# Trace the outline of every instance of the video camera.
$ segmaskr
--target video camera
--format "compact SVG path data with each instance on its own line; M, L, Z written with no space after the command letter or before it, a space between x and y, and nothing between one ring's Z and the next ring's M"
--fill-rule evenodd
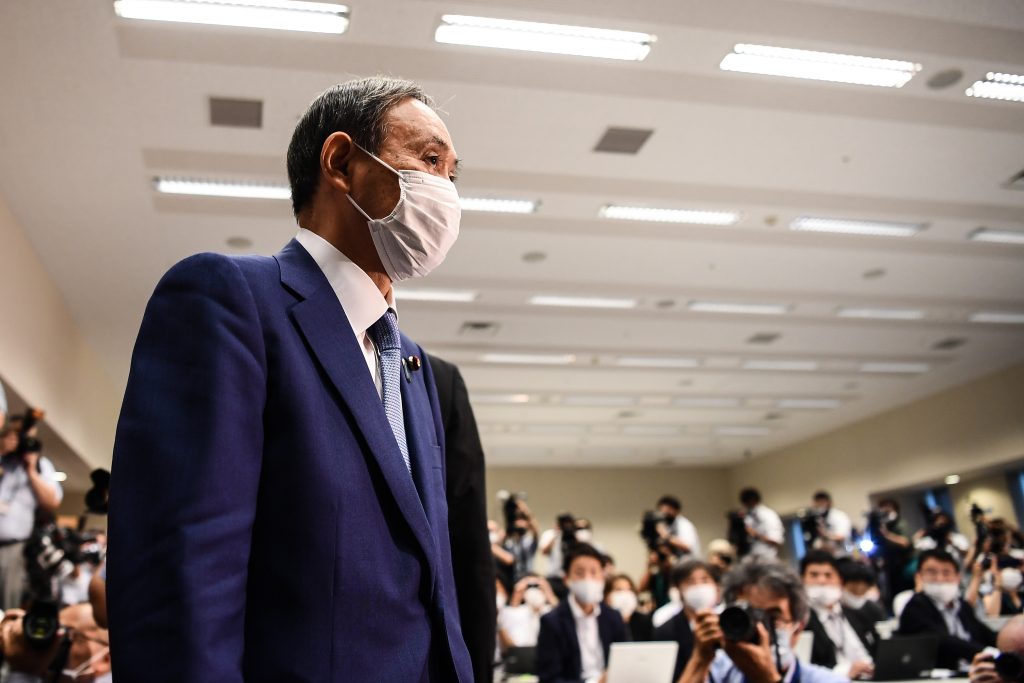
M31 433L43 419L45 414L43 410L38 408L30 408L21 416L13 416L11 421L20 421L20 426L18 430L18 444L12 455L21 461L29 453L41 453L44 444ZM41 472L40 466L37 461L37 468Z
M825 526L825 514L813 508L805 508L797 511L797 516L800 522L802 534L805 544L809 547L813 545L815 541L822 537L822 531Z
M653 552L657 552L662 559L672 554L666 538L666 533L668 522L664 515L656 511L646 511L643 516L641 524L640 534L648 549Z
M727 539L732 546L736 548L738 558L743 557L749 554L752 545L750 536L747 532L746 516L743 512L735 510L731 510L726 513L728 522L727 535Z
M516 525L516 521L528 518L519 507L520 501L527 501L527 494L524 492L512 493L506 490L502 490L497 493L498 500L502 502L502 508L505 521L505 526L506 536L512 537L520 532Z

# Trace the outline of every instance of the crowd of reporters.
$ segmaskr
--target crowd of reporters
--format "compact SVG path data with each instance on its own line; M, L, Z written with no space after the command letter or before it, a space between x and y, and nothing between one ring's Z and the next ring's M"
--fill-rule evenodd
M647 568L637 580L618 571L588 519L562 512L551 528L541 532L523 494L503 494L505 523L490 522L498 607L495 680L520 674L536 674L541 683L604 682L611 643L627 641L671 641L679 644L673 680L682 683L793 683L824 683L876 679L875 656L881 640L918 636L935 641L933 675L969 675L974 683L1024 680L1024 604L1021 591L1024 537L1002 518L987 518L976 506L972 509L973 539L957 531L948 511L928 510L926 527L911 533L896 500L881 500L858 530L848 514L834 508L828 491L816 491L792 530L802 538L787 550L802 554L798 568L778 558L786 542L786 529L779 515L764 504L756 488L740 492L741 509L727 514L726 536L702 546L692 523L682 515L681 501L668 494L643 516L640 533L647 547ZM810 645L802 658L796 656L804 632Z

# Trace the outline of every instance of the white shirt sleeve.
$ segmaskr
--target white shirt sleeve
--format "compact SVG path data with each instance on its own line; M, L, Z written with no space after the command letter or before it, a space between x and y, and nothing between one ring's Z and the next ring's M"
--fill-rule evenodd
M701 549L698 534L695 527L691 521L681 516L676 520L674 532L676 536L690 548L690 554L695 558L702 558Z
M841 510L831 509L829 514L828 521L829 529L832 534L842 536L843 539L848 540L851 538L852 530L852 524L848 515Z
M775 511L763 506L761 510L763 517L763 523L764 529L763 534L767 539L776 543L781 544L784 540L784 527L780 517Z
M50 484L55 487L58 502L62 501L63 497L63 490L60 483L56 480L56 470L51 461L44 457L40 457L38 461L42 477Z

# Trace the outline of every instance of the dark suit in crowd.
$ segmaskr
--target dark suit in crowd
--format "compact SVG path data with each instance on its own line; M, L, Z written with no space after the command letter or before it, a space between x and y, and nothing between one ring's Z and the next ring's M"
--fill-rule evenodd
M540 683L582 683L582 664L574 616L567 600L563 600L557 607L542 617L536 653L537 673ZM602 604L600 613L597 618L599 635L603 648L606 667L608 662L611 643L627 641L626 628L619 611Z
M931 598L922 593L916 593L907 604L900 617L898 634L902 635L933 634L941 636L939 644L937 663L939 667L957 670L960 660L970 660L986 646L995 646L996 634L978 620L972 607L960 598L958 618L969 636L967 640L956 637L950 633L942 614Z
M690 625L689 618L685 612L681 611L669 620L654 630L653 641L670 641L678 643L678 649L675 669L672 680L678 680L682 673L692 653L694 645L694 637Z
M838 646L830 638L816 611L812 609L806 629L814 634L810 663L831 669L838 664ZM845 618L850 625L867 652L873 657L877 647L878 635L867 613L843 607L842 611Z
M446 446L448 521L455 584L463 633L472 663L476 683L492 683L496 632L495 575L487 525L484 454L465 383L457 367L431 354L430 361L437 387Z

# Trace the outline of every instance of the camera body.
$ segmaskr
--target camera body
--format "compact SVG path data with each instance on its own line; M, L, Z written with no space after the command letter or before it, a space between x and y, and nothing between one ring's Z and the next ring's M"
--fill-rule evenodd
M498 492L497 497L502 503L503 514L505 521L505 531L508 538L516 535L521 532L515 523L519 520L526 519L526 516L519 507L519 502L527 500L527 494L523 492L514 493L504 490Z
M995 668L1000 677L1005 681L1024 681L1024 658L1014 653L1001 652L994 659Z
M669 552L668 544L664 536L664 530L667 526L667 520L664 515L656 511L646 511L643 516L641 524L640 534L646 545L649 550L663 554Z
M812 508L805 508L798 511L797 516L800 522L804 543L810 546L822 536L822 530L825 526L825 514Z
M765 611L744 605L737 604L726 607L719 616L719 625L726 639L733 641L756 644L760 642L760 637L756 624L763 624L767 630L770 638L774 638L774 621Z
M747 532L746 514L740 511L734 510L729 510L726 515L728 521L727 534L727 538L730 544L736 548L738 557L743 557L750 553L751 547L751 539Z

